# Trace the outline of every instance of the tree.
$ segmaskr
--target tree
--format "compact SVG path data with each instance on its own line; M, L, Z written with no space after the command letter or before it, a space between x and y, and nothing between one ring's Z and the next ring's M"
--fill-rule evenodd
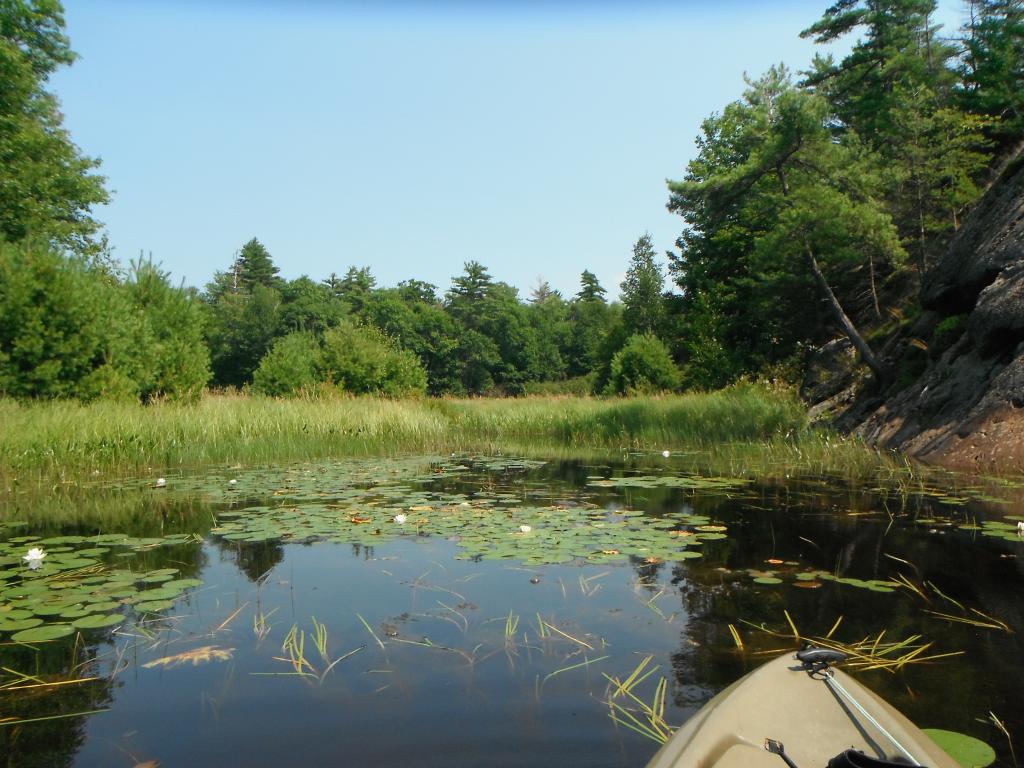
M62 6L53 0L17 0L0 3L0 238L15 241L30 237L48 240L81 254L97 254L104 244L95 238L100 226L92 216L91 207L108 202L103 177L92 172L99 162L80 154L63 127L57 99L44 89L49 75L60 66L68 65L75 59L65 35Z
M568 324L569 328L564 357L566 361L568 375L574 377L588 374L599 366L599 351L610 326L610 310L604 299L605 291L593 273L585 270L581 276L581 288L570 303L568 311Z
M282 281L278 276L279 271L267 249L256 238L252 238L241 249L235 263L234 270L238 280L238 290L251 293L256 286L262 286L268 288L281 288Z
M305 331L319 334L340 322L345 315L345 306L342 300L333 294L327 285L315 282L305 275L285 283L280 288L281 302L280 329L290 331Z
M0 244L0 374L0 393L15 397L66 398L94 399L100 397L135 398L154 361L152 341L147 324L131 306L121 285L83 257L63 254L47 243Z
M214 383L223 386L241 386L250 382L259 363L279 334L281 310L281 295L276 289L257 284L250 293L225 293L216 301L207 303L208 313L206 333L210 351Z
M877 165L871 153L851 134L838 143L831 133L832 115L827 102L819 95L793 88L784 69L772 69L763 79L752 83L742 103L732 105L732 119L724 147L715 146L717 136L708 136L700 157L691 164L686 181L668 183L671 191L670 208L683 214L694 226L705 228L705 235L756 212L755 225L746 236L747 279L753 274L770 277L784 285L805 267L837 323L882 384L889 375L844 310L823 271L822 264L840 274L870 257L880 261L897 262L904 256L894 225L875 195L878 186Z
M585 269L581 274L581 285L580 290L574 297L576 301L582 302L593 301L605 301L606 290L600 284L595 274Z
M485 267L476 261L471 261L464 264L464 274L452 279L452 285L446 295L446 305L450 313L467 328L476 329L480 322L479 311L482 304L487 297L493 282Z
M566 365L563 352L568 350L570 332L568 306L557 290L552 290L546 281L541 281L532 294L530 304L527 308L527 316L535 337L537 350L536 367L532 373L536 380L551 381L563 379L566 373Z
M923 85L937 93L944 94L951 92L955 77L946 65L955 55L955 49L937 36L938 28L930 22L936 8L935 0L837 0L816 23L800 34L826 45L857 31L864 33L839 64L830 57L816 56L805 83L827 97L838 119L857 132L876 149L883 149L894 136L893 113L900 103L897 85L912 88Z
M646 233L637 240L633 248L632 258L624 280L621 284L621 297L624 308L623 319L629 331L633 333L653 333L657 335L662 329L665 317L662 295L664 276L661 265L655 262L655 253L650 236Z
M340 282L340 297L348 304L350 312L356 316L362 317L366 301L375 287L376 282L369 267L357 268L353 266L347 270L345 277Z
M965 48L960 73L963 80L962 104L971 112L996 118L992 131L1004 143L1018 139L1024 130L1024 0L970 0L970 18L966 26L963 43Z
M988 157L984 150L988 144L982 132L988 120L950 106L942 106L935 94L923 85L912 89L897 87L899 99L892 113L894 131L902 138L890 150L890 156L897 160L889 169L896 190L893 209L896 219L906 223L908 251L912 242L921 272L927 267L930 254L938 250L932 243L944 245L946 233L958 229L964 210L979 197L980 192L975 180L988 163Z
M137 261L132 262L125 288L130 303L143 319L147 327L148 346L146 352L148 362L144 370L144 378L140 383L140 395L145 399L165 397L177 400L194 400L199 397L211 377L209 350L203 336L203 313L201 303L192 290L171 286L169 273L163 271L149 259L144 260L140 257Z

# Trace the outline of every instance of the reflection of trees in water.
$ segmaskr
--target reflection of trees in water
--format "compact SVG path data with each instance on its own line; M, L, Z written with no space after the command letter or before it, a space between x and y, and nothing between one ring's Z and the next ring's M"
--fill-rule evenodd
M1024 606L1016 597L1024 586L1024 563L1000 541L932 525L913 516L890 518L884 514L865 517L849 513L881 509L857 498L857 506L843 506L844 497L823 496L816 500L787 493L784 489L767 489L758 501L734 502L732 509L719 507L722 520L728 525L728 538L703 544L705 558L673 565L672 578L687 618L672 658L675 704L692 710L771 656L753 652L796 648L796 641L759 633L741 620L789 633L783 611L788 611L802 635L825 635L840 616L843 620L836 638L851 643L883 632L890 643L916 634L934 644L929 653L965 651L963 656L928 665L909 665L900 674L860 673L859 678L919 724L977 733L977 718L984 719L991 709L1006 720L1012 732L1024 732L1024 711L1020 706L1019 681L1024 678L1024 654L1018 630L1024 626ZM946 622L926 613L930 610L961 614L954 604L932 593L930 603L904 589L881 594L827 580L815 589L796 589L789 574L780 586L754 584L747 569L787 571L823 570L840 577L889 579L901 573L920 584L930 583L955 600L1007 621L1017 634ZM737 650L728 625L736 625L747 647L743 652ZM953 690L958 705L947 706ZM770 558L799 564L767 563ZM1000 735L990 738L998 746Z
M98 492L93 488L91 493L64 493L40 498L34 495L16 496L4 502L5 517L27 523L26 529L39 536L80 534L86 536L112 532L124 532L134 536L152 537L178 533L197 533L202 536L208 531L212 520L210 503L195 497L170 495L165 491L149 488Z
M108 630L85 631L56 641L28 645L5 643L0 646L0 666L47 682L95 677L99 679L74 684L0 691L0 716L18 721L87 712L108 707L113 703L115 682L102 676L110 673L116 653L115 645ZM70 766L84 741L88 716L56 718L33 723L11 724L0 727L0 766ZM197 577L206 563L206 555L198 543L150 548L136 553L124 563L136 571L173 567L179 568L179 578ZM0 682L9 683L16 677L8 671L0 674ZM121 568L122 561L115 560L114 565ZM91 534L78 528L75 533Z
M368 561L373 559L375 548L371 546L362 545L354 542L351 546L353 558L354 557L358 559L360 558Z
M278 541L249 542L218 540L215 543L220 551L234 561L239 570L252 582L256 582L284 560L284 548Z
M85 739L86 716L81 716L10 725L0 728L0 755L4 756L6 766L70 766ZM23 720L91 711L108 707L113 700L112 682L106 678L53 688L37 688L19 691L0 692L0 710L4 718ZM76 652L74 636L59 642L42 643L33 647L11 644L0 647L0 665L45 680L88 677L98 674L100 664L96 659L98 645L78 646Z
M658 591L659 575L665 564L664 561L649 562L646 558L630 555L629 562L635 573L638 584L652 594Z

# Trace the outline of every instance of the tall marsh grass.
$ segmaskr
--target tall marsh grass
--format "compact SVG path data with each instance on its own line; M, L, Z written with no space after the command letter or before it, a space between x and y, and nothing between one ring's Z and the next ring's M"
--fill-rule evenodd
M233 462L252 464L332 456L444 451L505 450L526 446L588 450L701 447L736 441L763 441L804 432L807 423L805 409L791 392L746 383L713 393L612 399L581 397L530 397L518 399L392 399L373 398L270 399L240 395L207 395L195 404L98 402L86 404L64 401L26 403L0 399L0 475L52 477L73 476L97 470L129 473L146 468L169 468Z

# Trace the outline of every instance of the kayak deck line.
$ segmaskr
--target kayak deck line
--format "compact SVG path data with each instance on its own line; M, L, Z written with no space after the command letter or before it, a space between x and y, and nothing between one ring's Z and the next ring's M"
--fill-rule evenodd
M723 690L687 721L648 763L648 768L784 768L844 768L900 766L926 766L930 768L958 768L958 764L908 719L887 702L832 665L846 656L831 650L808 648L794 656L788 653L765 664Z
M835 692L840 695L859 712L881 733L886 737L888 741L900 751L907 759L911 761L911 765L920 767L922 765L913 754L906 748L875 719L835 678L834 672L830 668L824 675L824 682ZM879 758L884 759L887 755L874 745Z

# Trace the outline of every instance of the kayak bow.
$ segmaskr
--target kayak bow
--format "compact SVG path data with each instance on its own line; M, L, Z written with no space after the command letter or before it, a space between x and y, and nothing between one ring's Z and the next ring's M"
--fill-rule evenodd
M809 646L795 655L785 655L758 668L718 694L676 732L648 764L648 768L827 768L888 768L892 766L924 766L928 768L958 768L957 763L894 707L831 665L846 658L841 652Z

